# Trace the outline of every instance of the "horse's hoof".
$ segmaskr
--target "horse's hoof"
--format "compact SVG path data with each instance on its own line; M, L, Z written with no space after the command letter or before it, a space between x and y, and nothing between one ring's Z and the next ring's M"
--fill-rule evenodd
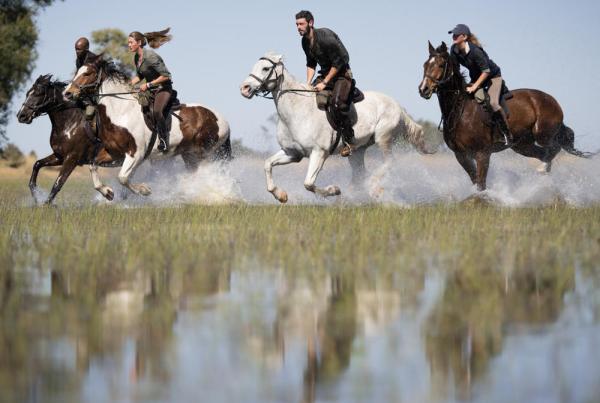
M340 187L331 185L327 187L327 192L329 196L336 196L341 194L341 192Z
M384 188L381 186L376 186L371 192L371 196L376 199L378 199L383 196L384 192Z
M112 189L111 188L107 188L106 190L106 194L104 195L107 200L112 201L114 198L114 193Z
M149 196L151 193L151 188L145 184L139 184L138 190L139 188L139 193L144 196Z
M536 169L538 173L545 174L549 173L551 169L551 163L543 163L539 165L537 169Z
M283 204L287 203L288 199L287 191L286 193L284 190L276 189L273 192L274 197L281 203Z

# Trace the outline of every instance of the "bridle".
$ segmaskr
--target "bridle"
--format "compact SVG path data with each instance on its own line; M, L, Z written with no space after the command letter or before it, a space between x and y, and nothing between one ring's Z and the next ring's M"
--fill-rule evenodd
M278 74L276 68L283 65L282 61L276 62L266 57L262 57L258 60L266 60L272 64L269 73L265 79L261 79L261 78L253 74L249 74L249 77L251 77L258 81L260 85L255 91L255 95L265 98L269 99L273 99L273 95L269 97L273 90L268 89L269 85L274 84L276 89L280 84L281 79L285 76ZM286 89L279 92L278 97L286 93L291 92L295 93L304 92L308 92L313 93L319 91L308 89ZM276 74L274 78L270 78L274 75L272 74Z
M62 95L57 98L57 92L54 88L54 83L49 83L45 88L44 97L42 103L34 106L28 97L22 106L27 108L33 112L33 117L36 118L43 115L48 113L65 105L65 102L63 102ZM41 111L48 106L51 106L46 111ZM51 96L49 96L49 92L53 92Z
M432 81L436 86L436 87L433 92L436 92L438 88L450 81L453 78L454 74L454 69L450 69L450 74L446 77L449 65L450 65L450 61L449 56L445 61L443 73L442 75L442 79L437 79L426 73L425 76L426 77Z

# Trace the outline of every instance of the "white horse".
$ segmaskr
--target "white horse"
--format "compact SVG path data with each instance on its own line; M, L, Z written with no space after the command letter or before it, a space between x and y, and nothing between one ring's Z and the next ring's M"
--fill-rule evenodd
M170 152L165 156L157 150L158 141L152 146L152 133L146 124L138 101L132 94L132 88L127 77L110 63L104 60L100 55L90 63L83 65L63 93L68 98L81 95L87 90L106 95L101 97L96 111L101 121L99 136L102 141L102 147L90 168L95 188L107 198L112 199L112 190L101 182L97 172L97 166L118 165L122 163L118 178L121 184L136 194L147 195L151 193L149 186L143 183L133 184L130 179L141 162L147 157L156 159L181 155L188 169L196 169L200 161L220 153L227 159L230 155L230 128L228 123L218 112L199 105L183 104L177 113L180 118L173 117L170 133ZM105 94L120 94L112 96Z
M331 185L321 188L314 184L326 160L336 145L336 134L328 122L325 113L317 108L315 96L308 85L299 82L288 72L283 63L283 56L268 52L254 66L250 75L241 83L241 95L249 99L259 92L272 94L278 115L277 138L281 150L265 161L265 171L268 191L281 203L287 202L288 198L286 191L275 185L272 176L273 166L298 162L305 157L309 157L309 165L304 184L306 189L322 196L332 196L341 194L339 186ZM393 141L402 136L421 152L427 152L422 127L416 123L396 101L381 93L367 91L364 100L353 106L355 142L357 148L349 158L354 182L361 178L364 170L364 154L367 147L375 143L383 150L384 162L389 161Z

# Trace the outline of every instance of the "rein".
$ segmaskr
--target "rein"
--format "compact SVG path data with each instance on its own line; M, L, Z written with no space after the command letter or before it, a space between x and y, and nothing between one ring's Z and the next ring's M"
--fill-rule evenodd
M443 110L438 128L439 131L443 127L444 131L449 135L453 133L458 123L462 116L466 102L462 97L459 97L457 102L452 102L452 106L447 116L444 116ZM455 75L454 68L450 69L450 74L446 76L450 63L450 59L448 58L445 63L442 79L438 80L428 74L424 75L436 84L438 95L442 93L451 94L458 96L462 92L457 88L451 88L445 89L441 87L449 82Z
M261 78L253 74L249 74L249 77L251 77L258 81L260 85L255 95L261 97L268 99L275 99L272 95L272 90L268 90L268 85L274 83L278 85L281 78L283 78L283 74L279 76L276 70L277 67L284 64L281 62L276 62L266 57L262 57L258 60L266 60L272 64L271 70L265 79L261 79ZM312 89L302 89L288 89L282 90L278 93L277 98L286 93L316 93L319 91ZM274 72L276 78L271 78Z

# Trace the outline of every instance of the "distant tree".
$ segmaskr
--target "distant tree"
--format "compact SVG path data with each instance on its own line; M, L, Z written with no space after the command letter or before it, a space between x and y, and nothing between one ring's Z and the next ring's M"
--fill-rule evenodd
M0 159L6 162L9 167L13 168L17 168L21 166L25 163L25 156L18 147L11 143L10 142L0 150Z
M129 51L127 47L127 41L128 37L122 30L113 28L108 28L104 29L98 30L92 32L91 42L93 46L92 50L96 53L103 53L107 58L111 58L121 69L131 75L134 73L133 56Z
M10 113L10 104L13 97L29 79L34 68L34 64L37 57L36 47L38 40L38 32L35 22L35 18L39 11L52 4L55 0L0 0L0 122L0 145L7 140L5 131Z

